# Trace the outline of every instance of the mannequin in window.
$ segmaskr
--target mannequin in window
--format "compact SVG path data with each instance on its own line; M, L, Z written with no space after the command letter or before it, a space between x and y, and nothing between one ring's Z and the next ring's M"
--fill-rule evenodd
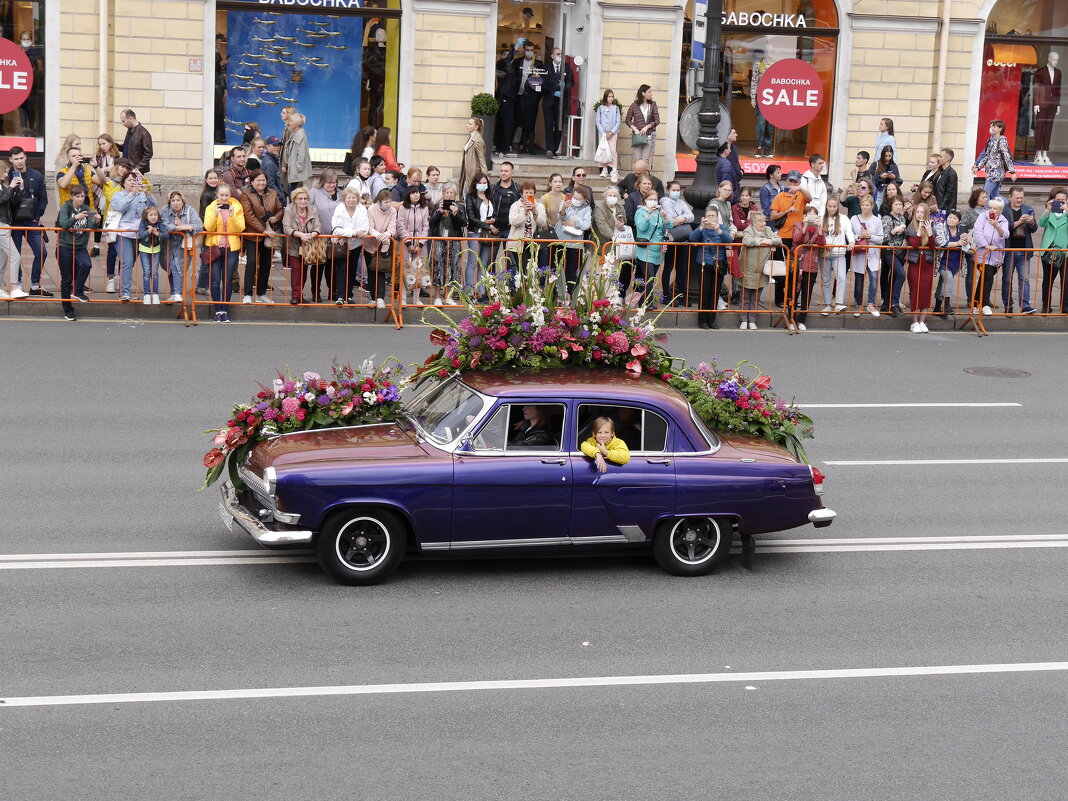
M771 65L771 61L765 56L765 52L761 49L756 49L754 53L754 60L750 80L750 98L756 120L755 132L756 140L756 158L773 158L773 144L774 130L764 117L757 102L759 82L763 74Z
M1058 68L1059 56L1058 52L1049 52L1046 66L1038 68L1034 78L1034 95L1036 164L1049 165L1053 163L1048 155L1054 119L1060 113L1060 102L1062 74Z

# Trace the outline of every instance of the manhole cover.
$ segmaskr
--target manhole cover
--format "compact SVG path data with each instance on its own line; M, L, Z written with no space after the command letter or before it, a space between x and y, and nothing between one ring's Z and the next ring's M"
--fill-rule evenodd
M971 367L964 369L964 372L969 374L986 377L1019 378L1031 377L1031 373L1019 369L999 367Z

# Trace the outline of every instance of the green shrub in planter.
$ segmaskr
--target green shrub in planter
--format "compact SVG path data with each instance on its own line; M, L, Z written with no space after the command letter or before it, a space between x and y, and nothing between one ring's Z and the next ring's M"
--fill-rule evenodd
M471 104L472 116L477 117L491 117L497 114L500 106L499 102L489 93L479 93L472 97Z

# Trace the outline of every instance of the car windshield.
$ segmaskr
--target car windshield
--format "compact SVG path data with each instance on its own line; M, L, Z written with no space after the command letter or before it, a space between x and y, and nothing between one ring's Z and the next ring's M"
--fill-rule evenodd
M431 440L441 444L450 442L463 433L480 414L484 404L481 396L457 380L451 379L444 382L439 386L419 396L405 406L405 411L419 432Z

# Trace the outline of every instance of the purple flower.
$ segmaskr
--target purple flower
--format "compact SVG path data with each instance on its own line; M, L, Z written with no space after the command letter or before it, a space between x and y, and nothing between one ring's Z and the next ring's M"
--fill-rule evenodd
M470 345L475 348L479 347L482 343L482 338L478 336L475 336L470 339Z
M325 407L331 404L331 399L328 395L324 394L317 397L317 402L320 407Z
M400 396L400 391L396 385L391 385L380 390L379 394L383 402L390 402L397 401Z
M338 397L343 399L348 398L353 394L351 389L347 388L338 391Z
M520 328L525 332L529 332L532 326L529 321L525 321L521 323Z
M257 410L262 412L263 411L268 408L269 404L265 402L262 402L256 405Z

